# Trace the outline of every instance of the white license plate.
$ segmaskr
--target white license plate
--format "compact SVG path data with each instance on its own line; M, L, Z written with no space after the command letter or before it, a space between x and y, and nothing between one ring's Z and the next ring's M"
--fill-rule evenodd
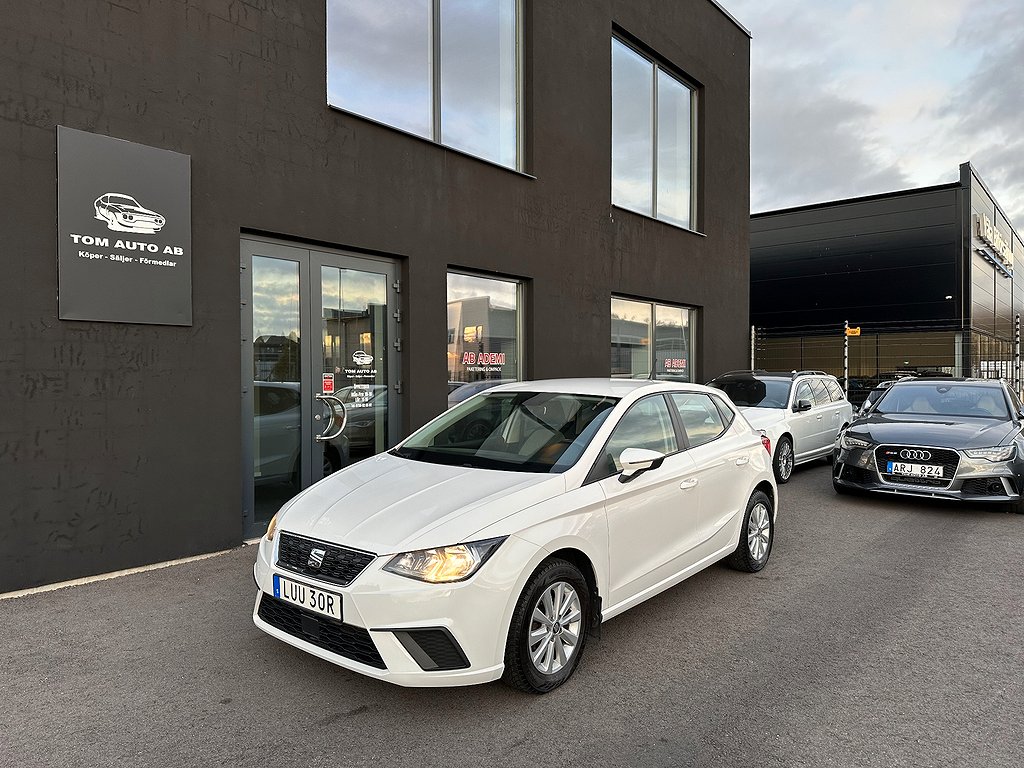
M887 465L887 473L892 474L916 477L939 478L943 478L943 467L940 465L928 465L899 462L894 462L890 461Z
M341 595L324 591L318 588L273 574L273 589L274 597L323 615L331 617L340 621L342 617L342 600Z

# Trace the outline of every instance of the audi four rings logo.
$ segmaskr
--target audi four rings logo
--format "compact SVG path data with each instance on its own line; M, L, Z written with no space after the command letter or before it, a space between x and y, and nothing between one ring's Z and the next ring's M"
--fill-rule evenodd
M925 450L909 449L904 449L899 452L900 459L908 460L913 460L926 461L931 459L932 455L929 451Z
M307 566L311 568L318 569L322 566L326 553L325 549L315 548L311 550L307 563Z

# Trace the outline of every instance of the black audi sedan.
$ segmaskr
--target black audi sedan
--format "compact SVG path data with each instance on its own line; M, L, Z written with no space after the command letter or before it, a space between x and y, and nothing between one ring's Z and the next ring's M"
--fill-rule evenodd
M951 378L917 378L897 381L863 414L840 435L836 447L836 459L833 470L833 487L837 493L866 491L982 502L1000 502L1012 505L1013 511L1024 513L1024 437L1024 407L1014 391L999 380Z

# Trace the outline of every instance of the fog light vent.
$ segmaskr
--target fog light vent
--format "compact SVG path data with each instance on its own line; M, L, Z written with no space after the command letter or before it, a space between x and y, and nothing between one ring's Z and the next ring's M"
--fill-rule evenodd
M403 630L392 630L395 636L407 651L424 671L437 671L469 668L470 663L450 632L445 628L431 628L429 629Z

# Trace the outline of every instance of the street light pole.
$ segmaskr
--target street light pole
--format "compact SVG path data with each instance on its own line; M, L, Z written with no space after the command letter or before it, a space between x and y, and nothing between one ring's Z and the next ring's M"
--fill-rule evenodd
M848 394L849 392L849 323L847 319L844 323L844 386Z

